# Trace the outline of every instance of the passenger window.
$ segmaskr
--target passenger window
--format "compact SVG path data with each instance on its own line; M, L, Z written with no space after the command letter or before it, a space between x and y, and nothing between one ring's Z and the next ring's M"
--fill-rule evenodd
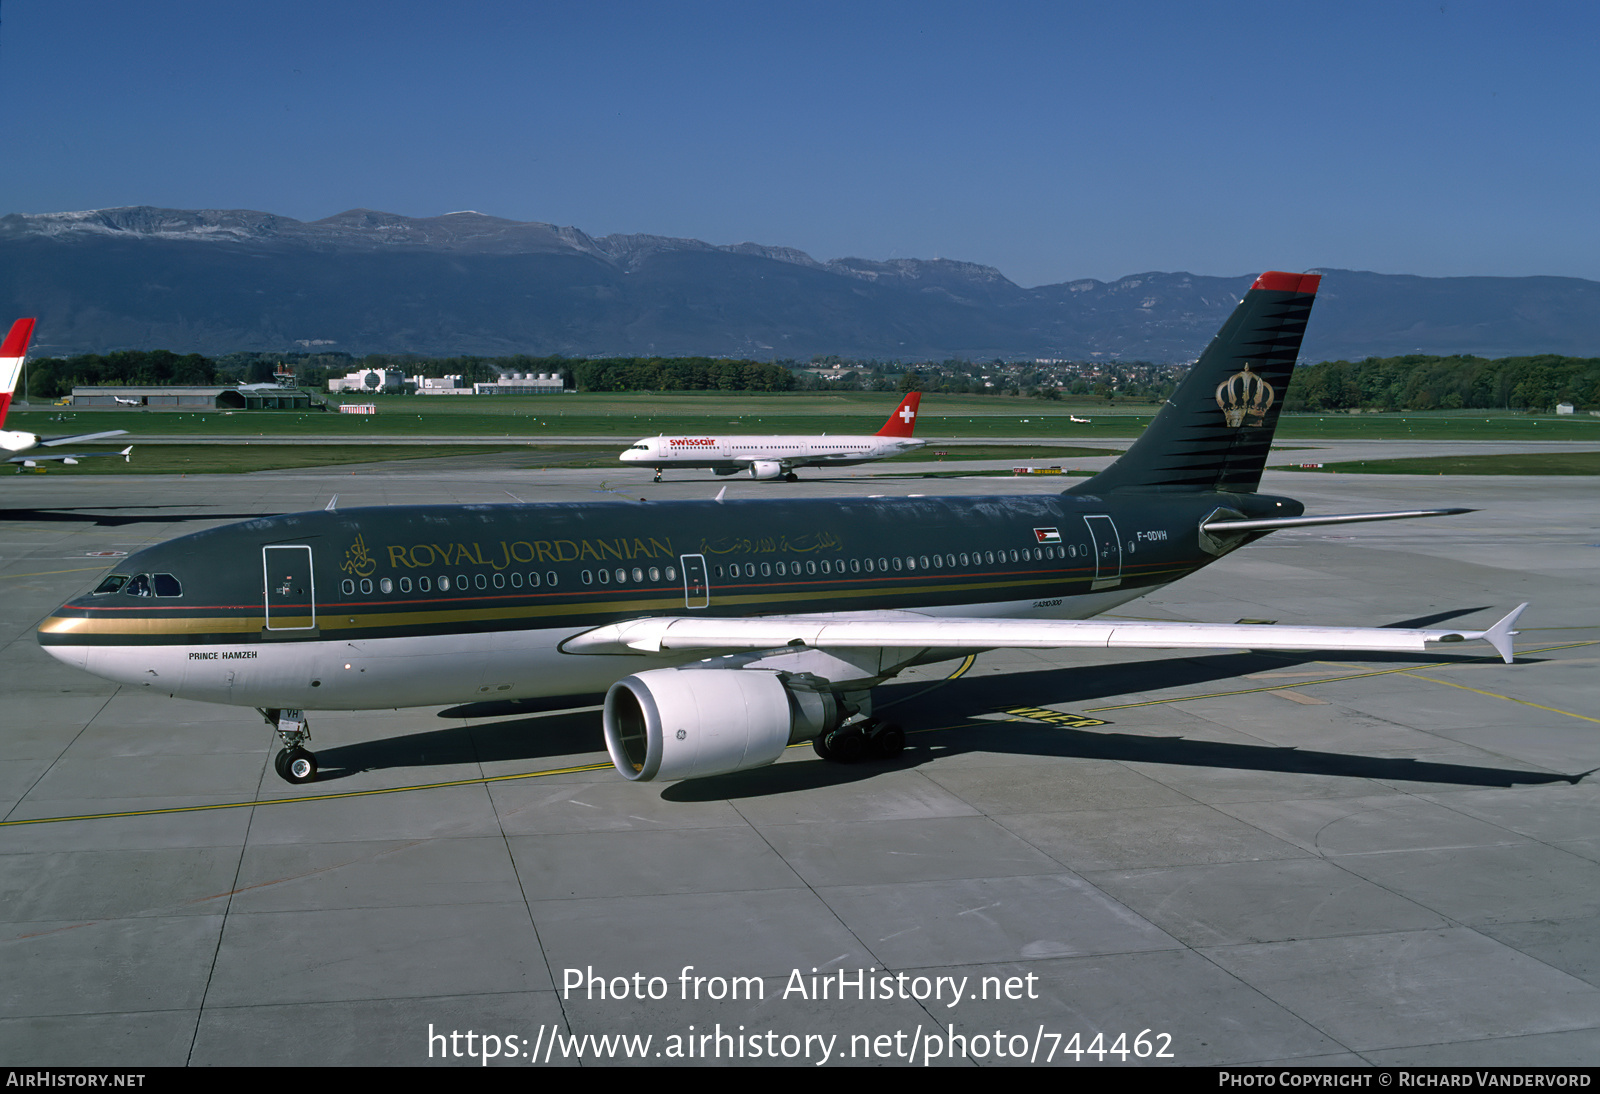
M540 584L540 576L538 572L530 572L527 576L528 585L531 587L538 587Z
M480 572L479 574L475 575L475 583L477 588L481 590L487 588L487 583L486 576Z
M341 584L341 590L343 594L347 596L354 595L355 589L355 582L351 579L344 579Z
M399 580L399 587L401 592L407 594L411 592L412 584L411 578L403 576Z
M362 579L360 583L360 590L363 595L371 595L373 592L373 584L371 579Z
M520 572L512 572L510 576L510 583L513 588L521 588L523 584L523 578Z
M628 575L626 570L622 568L617 568L615 571L615 575L616 581L620 584L626 583Z
M592 583L593 579L591 571L587 570L583 570L580 575L582 584L588 585Z
M823 560L820 564L820 569L823 574L827 574L831 573L831 563L827 560Z
M609 572L602 569L596 571L597 580L602 584L607 584L610 580L610 576Z
M459 574L456 578L456 588L460 591L466 591L469 587L469 580L467 576L463 574Z
M128 581L128 575L113 574L106 577L93 591L93 595L104 595L118 592Z
M659 567L651 566L648 571L649 580L652 582L658 582L660 579L660 571Z
M852 558L850 561L850 568L852 573L859 573L861 570L861 560Z
M381 592L386 595L392 594L394 586L392 580L388 578L385 578L380 581L379 587Z
M496 589L500 589L505 587L505 579L503 574L497 571L492 578L493 584Z
M675 581L677 576L676 567L668 565L665 570L665 576L668 581ZM553 574L551 583L554 584L554 576Z
M430 577L423 576L418 579L418 589L422 592L429 592L431 588Z
M779 561L776 565L776 572L778 576L786 576L787 572L787 563Z
M930 564L928 556L921 556L920 561L921 567L925 570L930 568Z
M772 573L771 563L763 562L760 566L761 577L769 577Z
M438 581L440 591L445 592L449 591L451 587L450 578L446 575L441 575Z
M893 560L893 569L897 571L902 570L902 559L897 555Z

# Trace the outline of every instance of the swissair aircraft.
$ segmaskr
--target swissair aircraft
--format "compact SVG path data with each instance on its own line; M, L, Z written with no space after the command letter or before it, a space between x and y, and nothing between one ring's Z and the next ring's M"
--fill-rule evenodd
M905 732L873 716L872 689L908 667L993 648L1134 647L1148 648L1421 651L1429 644L1484 639L1509 663L1518 608L1486 630L1099 622L1088 619L1195 571L1276 529L1450 514L1460 508L1305 517L1300 502L1256 492L1319 276L1263 273L1144 434L1107 470L1062 492L1032 495L626 503L395 506L267 517L184 536L129 556L90 592L68 601L39 626L38 640L52 657L136 689L259 709L283 740L276 770L294 784L317 777L304 709L383 709L497 699L545 699L547 707L586 705L604 693L604 733L615 768L629 780L684 779L760 767L808 739L826 760L897 753Z
M663 467L708 468L723 476L747 471L752 479L798 481L793 468L808 466L849 466L887 458L922 447L926 442L911 438L920 402L920 392L909 393L875 435L663 436L641 439L620 455L621 461L654 466L656 482L660 482Z
M18 465L18 471L35 468L39 462L60 461L73 466L81 459L99 456L122 455L126 460L131 452L131 447L118 452L64 453L21 455L37 448L82 443L126 434L126 429L45 439L29 432L4 430L3 425L26 358L26 353L36 322L35 318L23 318L15 321L0 348L0 449L13 454L5 461Z

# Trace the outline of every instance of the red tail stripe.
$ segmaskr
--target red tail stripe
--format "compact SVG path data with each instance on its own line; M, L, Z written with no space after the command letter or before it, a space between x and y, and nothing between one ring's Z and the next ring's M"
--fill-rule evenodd
M33 332L36 320L32 318L23 318L15 321L0 348L0 358L20 357L25 354Z
M1315 295L1322 275L1316 274L1300 274L1277 271L1269 271L1261 274L1250 288L1302 293Z

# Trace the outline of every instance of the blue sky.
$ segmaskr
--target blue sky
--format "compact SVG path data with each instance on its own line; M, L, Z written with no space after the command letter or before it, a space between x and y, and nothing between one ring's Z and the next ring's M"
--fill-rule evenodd
M1023 286L1168 269L1231 276L1272 268L1342 267L1432 276L1552 274L1600 279L1600 8L1592 3L897 3L360 3L11 0L0 9L0 104L10 156L0 179L0 214L132 205L257 209L312 221L357 206L421 217L468 208L504 217L575 225L593 235L635 232L798 247L818 258L953 258L993 265Z

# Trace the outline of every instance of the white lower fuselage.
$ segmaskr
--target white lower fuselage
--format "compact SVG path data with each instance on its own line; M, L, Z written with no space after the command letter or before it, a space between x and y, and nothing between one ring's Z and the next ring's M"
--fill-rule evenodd
M543 628L485 633L344 640L316 640L156 645L52 645L44 648L58 660L120 683L184 699L250 707L297 707L310 710L350 710L437 706L481 701L596 695L630 673L704 659L705 651L631 656L574 655L561 652L561 644L585 630ZM945 617L1000 617L1022 619L1085 619L1153 590L1145 589L1112 589L1072 596L916 609L920 614ZM906 652L905 660L941 660L916 650ZM841 620L872 613L835 613Z

